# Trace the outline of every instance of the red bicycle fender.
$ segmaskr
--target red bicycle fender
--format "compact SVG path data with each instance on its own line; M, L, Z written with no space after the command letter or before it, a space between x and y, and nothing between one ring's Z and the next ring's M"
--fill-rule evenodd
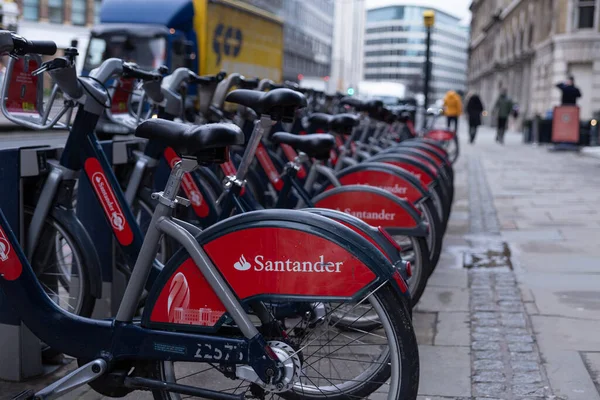
M387 191L376 187L359 185L349 185L328 190L315 197L312 201L315 207L332 209L352 215L373 226L381 226L387 230L393 228L395 232L409 236L426 236L427 229L418 212L408 201L401 199Z
M361 185L381 188L392 193L400 198L408 200L411 204L415 204L422 199L428 194L428 188L424 185L408 171L390 164L375 162L369 162L350 167L340 172L337 177L340 183L345 186L350 185ZM326 190L332 189L334 185L329 185Z
M448 157L448 153L437 141L425 138L416 139L404 141L399 144L401 146L417 147L417 148L421 147L426 148L431 152L435 153L438 157L447 162Z
M455 136L455 133L451 131L438 129L440 130L434 130L430 131L425 134L425 138L432 139L438 141L450 141L454 140Z
M329 298L353 298L362 295L385 279L391 279L394 270L387 259L363 237L343 225L328 218L297 210L263 210L238 215L214 225L202 232L197 239L230 288L240 300L287 301L291 299L306 301L317 301ZM146 326L164 327L174 324L198 329L215 327L226 313L225 308L198 268L186 252L179 252L163 270L149 296L141 323Z
M389 157L389 159L377 160L383 162L387 164L394 165L404 169L411 173L420 180L423 185L428 187L433 182L433 178L429 174L437 175L437 171L429 169L428 173L418 166L404 160L400 156L396 159ZM420 161L419 160L415 158L416 161Z

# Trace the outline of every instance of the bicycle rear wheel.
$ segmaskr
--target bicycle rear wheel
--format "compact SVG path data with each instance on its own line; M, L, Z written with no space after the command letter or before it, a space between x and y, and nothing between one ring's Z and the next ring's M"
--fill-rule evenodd
M264 398L281 398L289 400L312 399L386 398L396 400L416 399L419 375L419 362L417 344L408 311L402 300L388 282L356 303L333 303L321 308L328 311L317 320L307 321L301 316L285 319L285 327L289 337L288 342L301 356L301 371L290 388L280 393L263 392ZM255 394L262 389L246 381L227 378L214 366L197 363L175 363L166 362L155 364L151 374L154 379L217 390L232 394ZM333 314L341 312L340 304L352 310L360 306L375 314L382 328L369 332L359 328L346 325L343 330L338 329ZM171 392L154 391L155 400L181 400L186 397Z
M30 261L32 267L42 287L50 298L60 307L71 313L86 317L91 316L95 303L95 299L91 293L92 275L89 270L90 266L90 252L75 233L71 231L68 216L53 209L44 222L42 230ZM33 209L27 207L24 211L26 232L33 213Z

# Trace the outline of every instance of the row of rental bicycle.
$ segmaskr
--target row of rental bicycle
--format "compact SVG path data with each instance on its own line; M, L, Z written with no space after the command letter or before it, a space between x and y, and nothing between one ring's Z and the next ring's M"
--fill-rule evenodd
M39 55L55 55L56 44L29 40L6 31L0 31L0 51L11 56L2 90L2 110L8 119L32 129L67 128L69 136L55 160L48 160L48 173L22 182L24 232L19 243L4 214L0 214L0 288L7 303L48 350L77 359L77 368L45 389L14 394L16 399L55 399L86 384L105 397L123 397L136 390L138 398L173 399L200 398L227 400L251 398L320 399L416 399L419 381L419 356L411 314L438 262L453 198L453 159L442 136L414 133L410 109L387 110L380 101L318 94L288 83L280 85L268 80L248 79L236 73L200 77L187 68L148 71L117 58L107 59L88 76L77 77L74 51L42 63ZM112 251L128 282L111 318L92 318L102 279L102 253ZM12 85L44 74L49 74L55 87L41 109L15 111ZM124 162L116 163L94 133L99 123L125 126L133 135L134 146ZM101 223L91 226L78 218L77 209L95 204ZM111 233L114 246L104 246L92 239L100 229ZM127 93L124 110L114 107L118 91ZM192 93L197 101L193 108L188 105ZM88 186L93 197L80 194Z

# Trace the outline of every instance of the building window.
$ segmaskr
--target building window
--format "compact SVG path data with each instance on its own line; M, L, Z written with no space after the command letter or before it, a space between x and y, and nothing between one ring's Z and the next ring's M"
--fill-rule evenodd
M39 0L24 0L23 3L23 17L25 20L29 20L36 21L39 19Z
M73 25L85 25L86 21L86 6L87 0L72 0L71 11L71 21Z
M95 24L99 24L100 22L100 13L102 0L94 0L94 22Z
M594 28L595 10L595 0L579 0L578 9L578 29Z
M57 23L59 24L63 23L63 0L48 0L48 5L49 21L52 23Z
M531 49L531 47L533 43L535 30L534 32L534 25L530 25L529 30L528 41L528 45Z

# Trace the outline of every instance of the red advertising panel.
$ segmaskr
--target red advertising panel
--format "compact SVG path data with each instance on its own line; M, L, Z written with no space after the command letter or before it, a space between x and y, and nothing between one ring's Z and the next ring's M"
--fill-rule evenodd
M552 142L557 143L579 143L579 135L580 123L579 116L580 110L578 106L570 105L558 106L554 108L553 117Z
M121 78L117 81L112 98L111 112L114 114L123 113L128 113L128 101L134 87L134 79Z
M241 300L264 294L292 296L351 297L372 282L377 277L368 267L342 246L314 234L287 228L269 227L244 229L225 234L204 245L204 249L229 285ZM165 285L152 309L151 322L213 326L225 312L225 308L191 258L181 265Z
M361 192L350 191L348 192L342 192L327 196L316 202L314 207L332 209L344 212L354 216L373 226L413 228L417 226L415 218L399 204L393 200L375 193L365 191Z
M35 70L39 67L40 63L36 60L29 57L23 57L14 61L13 68L10 80L6 105L9 112L26 113L38 114L38 82L39 76L32 76L31 72Z
M124 215L114 192L106 176L98 159L91 157L84 162L84 169L96 193L114 232L116 237L120 244L127 246L133 242L133 233Z

